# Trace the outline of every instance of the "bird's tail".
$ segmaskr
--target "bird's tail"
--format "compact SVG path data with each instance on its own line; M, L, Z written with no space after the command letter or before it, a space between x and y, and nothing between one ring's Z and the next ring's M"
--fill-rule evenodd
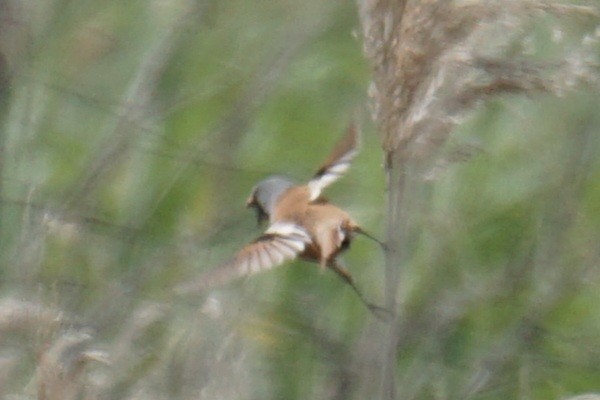
M352 277L350 273L341 263L339 259L333 259L327 265L342 278L346 283L350 285L359 298L362 303L368 308L371 313L379 319L385 321L389 321L393 317L393 313L385 308L372 303L367 300L360 289L356 286Z

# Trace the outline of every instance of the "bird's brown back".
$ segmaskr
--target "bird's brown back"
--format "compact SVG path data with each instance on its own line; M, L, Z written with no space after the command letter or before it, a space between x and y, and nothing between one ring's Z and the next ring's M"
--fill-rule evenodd
M323 199L319 199L310 202L310 189L306 186L295 186L284 193L276 205L275 211L271 216L271 223L279 221L293 222L303 227L308 233L313 241L302 255L303 258L319 261L324 257L328 259L341 251L341 244L343 240L350 239L350 233L356 224L351 219L345 211Z

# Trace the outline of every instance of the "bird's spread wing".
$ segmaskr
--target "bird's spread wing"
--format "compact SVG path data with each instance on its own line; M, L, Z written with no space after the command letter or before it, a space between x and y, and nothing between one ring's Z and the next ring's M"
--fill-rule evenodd
M360 141L359 130L356 124L352 123L348 128L345 135L340 139L327 159L309 182L310 196L311 201L316 200L320 195L323 189L328 186L339 178L348 170L353 159L359 151Z
M181 293L189 293L216 286L222 285L234 279L255 274L272 268L282 264L286 261L293 259L303 252L306 246L311 240L309 234L301 227L291 222L274 222L264 234L241 250L231 259L204 274L196 281L181 285L176 289Z

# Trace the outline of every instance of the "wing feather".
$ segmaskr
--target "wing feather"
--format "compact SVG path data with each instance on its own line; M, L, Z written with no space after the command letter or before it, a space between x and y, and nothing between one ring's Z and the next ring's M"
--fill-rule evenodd
M358 153L360 145L360 139L359 130L356 124L352 123L348 128L344 136L339 141L334 148L327 159L309 182L310 196L311 201L315 200L320 196L323 189L331 184L344 175L349 168L354 158Z
M311 238L303 228L295 224L287 222L276 222L260 237L240 250L234 257L213 269L201 275L199 279L193 282L180 285L176 290L181 293L188 293L225 284L232 280L271 269L297 257L305 249L307 244L311 242Z

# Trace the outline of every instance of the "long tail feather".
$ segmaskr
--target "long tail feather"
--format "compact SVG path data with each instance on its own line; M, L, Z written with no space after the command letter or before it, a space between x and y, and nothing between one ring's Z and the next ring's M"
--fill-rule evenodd
M385 321L389 321L393 315L393 313L383 307L377 305L368 301L365 297L360 289L356 286L352 277L348 270L341 265L340 260L335 259L329 262L328 266L342 278L346 283L350 285L360 300L368 309L374 316L381 320Z

